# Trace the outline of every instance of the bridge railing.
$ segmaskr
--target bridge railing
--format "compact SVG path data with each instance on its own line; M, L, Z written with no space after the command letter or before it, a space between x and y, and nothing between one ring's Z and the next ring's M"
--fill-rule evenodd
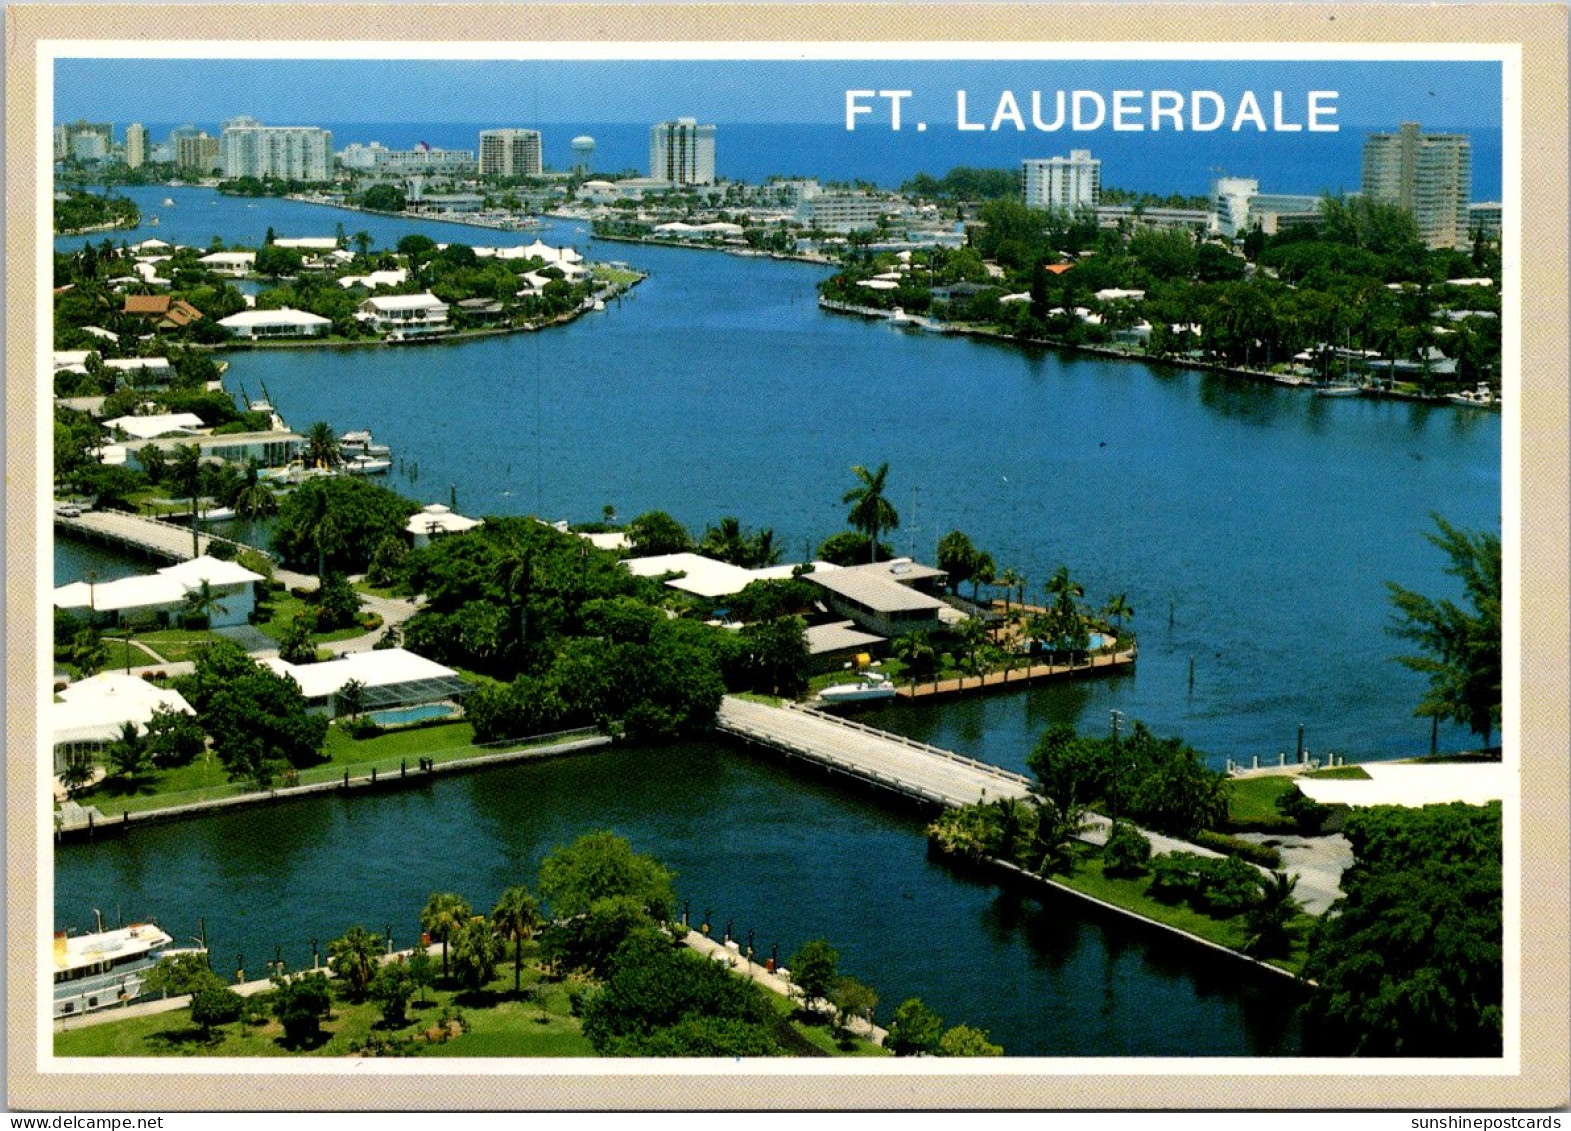
M783 738L777 734L729 721L723 728L729 732L858 779L890 788L898 792L947 807L955 798L940 794L927 787L869 767L844 763L827 757L822 753Z
M814 714L835 725L864 733L888 741L894 742L978 770L987 774L1029 786L1033 783L1028 777L970 757L897 734L869 726L852 720L835 717L819 712Z
M124 511L117 508L102 508L95 512L85 512L103 514L131 520L136 523L151 524L189 536L191 531L188 525L170 521L161 517ZM224 535L217 534L206 530L198 530L199 535L213 541L223 542L242 550L248 550L261 554L264 558L273 559L274 555L269 551ZM63 525L81 525L85 530L91 525L68 520L62 520Z

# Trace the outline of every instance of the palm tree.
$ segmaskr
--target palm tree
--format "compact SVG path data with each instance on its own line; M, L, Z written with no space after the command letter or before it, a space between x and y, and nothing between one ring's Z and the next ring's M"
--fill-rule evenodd
M135 779L146 772L151 764L144 739L135 723L124 722L118 737L106 747L105 756L108 769L114 775L128 780Z
M884 497L885 485L889 466L886 461L874 473L859 464L851 468L861 483L845 493L841 502L854 505L848 515L848 522L853 528L868 533L870 545L870 562L877 562L878 536L881 531L891 531L899 527L899 516L892 504Z
M80 789L90 783L94 777L95 769L92 760L86 757L68 757L59 777L69 796L74 797Z
M431 895L420 919L422 930L443 943L443 974L445 979L448 973L449 937L471 918L472 913L467 901L459 894L438 892Z
M700 553L734 565L745 566L748 553L747 539L743 533L739 520L732 515L720 518L718 525L708 528L698 548Z
M200 448L193 444L175 446L175 457L172 464L172 476L177 489L190 500L190 520L192 539L192 558L200 556L198 513L198 502L201 491L202 466Z
M996 566L991 554L984 551L978 555L972 576L973 590L973 603L979 603L979 589L982 584L992 585L996 578Z
M246 518L252 525L251 533L254 539L254 525L257 518L276 514L278 510L278 498L271 489L260 482L256 459L249 459L246 465L243 482L229 502L238 515Z
M205 620L210 628L212 615L216 613L223 614L229 611L228 607L221 602L208 580L203 579L197 588L188 592L185 598L185 606L186 616L192 620Z
M902 661L912 678L913 684L920 682L924 674L931 675L936 669L937 653L927 632L915 632L902 635L896 638L891 645L891 651L894 656Z
M349 928L345 935L330 942L328 948L330 963L352 998L358 999L362 996L375 973L382 950L381 940L359 925Z
M507 889L501 893L491 915L492 926L500 938L513 941L515 964L515 995L521 990L522 943L531 937L540 923L539 905L528 889L520 884Z
M1124 618L1131 618L1135 615L1135 611L1128 603L1126 594L1110 595L1102 611L1104 615L1116 622L1115 631L1121 636Z
M374 239L368 231L360 230L355 233L352 240L360 257L365 258L369 256L370 247L375 243Z
M1299 878L1280 871L1273 871L1268 879L1263 879L1260 897L1246 912L1246 925L1249 935L1244 950L1252 954L1282 953L1291 942L1290 924L1302 907L1293 895Z
M326 575L325 559L329 546L336 551L338 544L338 533L328 492L318 480L307 483L295 492L295 498L302 501L302 518L300 526L306 540L316 549L318 581Z
M501 589L505 604L511 610L520 651L527 644L528 624L528 603L533 589L533 547L517 541L510 541L504 547L494 565L492 579Z
M1007 618L1010 611L1009 599L1014 587L1023 585L1024 580L1018 572L1011 567L1004 569L996 578L996 583L1004 588L1005 614Z
M335 697L338 706L342 709L341 713L352 719L358 715L364 704L366 685L361 680L351 679L344 683L337 693Z
M342 463L343 459L339 444L330 425L324 421L318 421L310 426L306 435L306 460L310 465L326 468L332 468Z

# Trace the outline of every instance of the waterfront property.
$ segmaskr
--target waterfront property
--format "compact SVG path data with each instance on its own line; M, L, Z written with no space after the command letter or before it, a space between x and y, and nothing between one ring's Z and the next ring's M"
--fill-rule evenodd
M242 464L254 460L262 469L283 467L300 458L305 446L305 437L290 431L262 431L156 439L148 441L148 445L161 450L166 457L173 455L176 448L193 444L199 448L202 458ZM137 458L144 447L129 450L129 457L141 467Z
M358 308L355 317L377 332L406 337L435 335L451 329L448 320L449 306L430 293L414 295L376 296L365 299Z
M789 579L797 567L792 565L748 569L690 552L626 559L623 564L634 576L657 578L678 574L665 582L667 586L702 597L713 599L737 594L754 581Z
M53 607L100 623L123 624L143 623L167 625L187 608L192 595L206 585L213 601L206 614L212 628L246 624L255 606L254 583L264 578L232 561L203 556L161 569L151 575L131 577L101 583L77 582L55 589Z
M830 623L808 626L805 635L813 670L818 673L833 671L858 663L860 656L879 656L887 644L887 638L858 630L850 619Z
M298 666L274 657L264 661L272 670L294 680L300 687L309 711L332 718L350 711L420 706L460 698L469 692L471 685L451 669L401 648L350 653L336 660ZM344 703L344 690L351 682L361 685L358 705Z
M147 723L159 710L193 714L193 709L178 692L123 673L103 672L89 678L75 681L59 692L51 707L51 725L54 773L59 776L70 763L97 759L105 747L120 738L127 723L144 733Z
M429 504L410 517L405 527L405 532L411 535L414 548L418 549L430 544L432 539L443 535L463 533L482 525L482 520L472 519L457 513L444 504Z
M229 330L238 338L254 340L264 338L321 336L327 333L332 324L330 319L303 311L284 307L270 310L244 310L219 320L219 324Z
M921 565L906 557L889 561L834 569L817 569L804 577L824 589L826 602L837 616L850 619L867 631L885 637L893 637L921 631L934 631L965 618L931 593L946 576L944 571Z

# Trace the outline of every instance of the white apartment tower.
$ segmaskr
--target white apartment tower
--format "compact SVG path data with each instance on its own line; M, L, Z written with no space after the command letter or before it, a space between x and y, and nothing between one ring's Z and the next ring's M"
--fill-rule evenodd
M1092 158L1089 150L1071 150L1070 156L1023 160L1021 174L1024 202L1029 208L1067 210L1096 207L1100 199L1100 160Z
M715 140L716 128L713 124L700 125L695 118L681 118L659 123L651 127L649 153L649 178L676 184L713 184L715 180Z
M1471 192L1471 166L1470 141L1466 134L1422 133L1418 123L1402 123L1399 132L1370 134L1364 144L1362 188L1365 197L1396 204L1413 215L1424 243L1431 248L1468 246L1470 238L1468 215Z
M1252 218L1252 203L1259 194L1259 183L1256 178L1222 177L1212 181L1211 202L1211 229L1229 237L1235 237L1249 229Z
M543 171L542 143L540 131L524 129L495 129L481 131L479 135L479 170L482 175L521 176L540 176Z
M236 119L222 131L220 153L225 174L231 178L246 176L261 178L271 177L305 181L327 181L333 177L334 163L331 132L315 127L270 127L254 124L254 119Z
M140 167L147 161L147 131L140 122L131 122L125 129L125 164L133 170Z

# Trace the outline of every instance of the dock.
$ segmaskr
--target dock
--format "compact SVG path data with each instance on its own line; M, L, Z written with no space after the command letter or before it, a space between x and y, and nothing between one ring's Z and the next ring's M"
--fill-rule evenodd
M1087 663L1038 663L1023 667L990 672L978 676L953 678L915 684L904 684L896 687L896 695L902 699L911 700L997 690L1001 691L1026 686L1038 680L1070 678L1090 678L1116 675L1133 669L1138 653L1132 649L1120 652L1089 656Z
M53 520L56 530L87 541L109 544L150 557L173 562L180 562L192 559L192 534L189 527L157 518L113 510L86 511L73 518L56 513ZM196 541L200 554L206 554L214 543L226 543L240 550L256 550L248 544L206 532L197 532Z

